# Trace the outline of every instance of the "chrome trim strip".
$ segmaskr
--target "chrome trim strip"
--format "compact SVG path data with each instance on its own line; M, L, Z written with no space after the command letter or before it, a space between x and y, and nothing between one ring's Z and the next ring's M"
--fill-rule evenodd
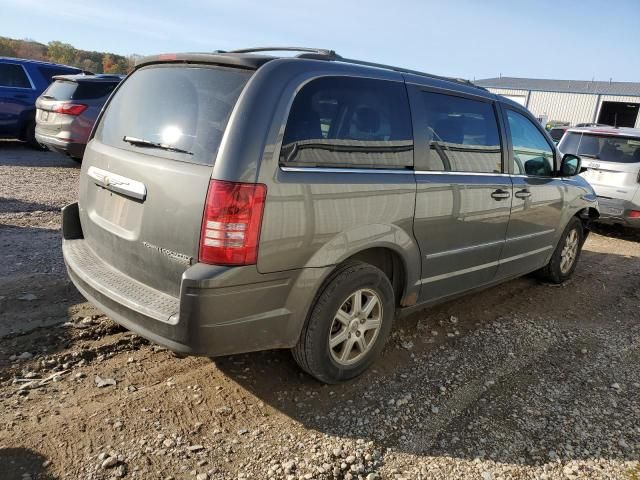
M414 174L414 170L402 169L380 169L358 168L338 168L316 167L297 167L281 166L280 169L286 172L304 172L327 173L344 173L377 174Z
M31 89L34 90L35 90L35 85L31 77L31 76L26 68L22 63L21 65L31 85Z
M136 199L144 201L147 192L144 184L138 181L133 180L123 176L109 172L93 166L88 169L87 175L93 179L95 184L101 187L120 194Z
M553 248L553 246L547 246L542 248L541 248L510 257L487 263L447 273L425 278L419 282L422 284L432 283L441 280L469 273L499 265L540 253Z
M485 243L471 246L448 250L426 255L427 259L437 258L450 255L455 254L471 251L476 249L488 247L504 243L504 239Z
M425 258L430 259L437 258L454 254L462 253L475 250L476 249L484 248L504 243L504 241L509 242L523 240L540 236L555 232L554 228L542 231L514 237L506 238L506 240L499 240L470 246L438 252L431 254L427 254Z
M413 172L417 175L444 175L467 176L486 176L493 177L497 176L502 177L508 177L511 175L507 173L499 173L477 172L470 172L448 171L429 171L417 170Z
M513 237L511 237L506 239L507 242L517 241L536 237L552 233L556 232L555 231L554 229L550 229L542 231Z

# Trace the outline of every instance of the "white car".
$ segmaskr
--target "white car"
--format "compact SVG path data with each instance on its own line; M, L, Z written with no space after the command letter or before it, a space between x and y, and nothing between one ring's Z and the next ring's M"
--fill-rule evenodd
M598 221L605 223L617 223L633 227L640 228L640 129L605 127L569 128L557 147L563 154L571 153L582 157L582 167L587 169L581 174L593 187L598 197L600 208L600 217Z

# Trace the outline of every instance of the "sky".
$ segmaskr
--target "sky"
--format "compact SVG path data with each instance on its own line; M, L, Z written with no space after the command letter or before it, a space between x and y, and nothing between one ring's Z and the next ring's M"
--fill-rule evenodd
M640 0L434 0L324 0L320 1L292 0L82 0L0 0L0 36L27 38L45 43L56 39L84 50L108 51L119 54L151 54L182 51L199 52L258 46L292 45L333 49L343 56L405 67L435 74L474 79L502 76L588 80L640 81Z

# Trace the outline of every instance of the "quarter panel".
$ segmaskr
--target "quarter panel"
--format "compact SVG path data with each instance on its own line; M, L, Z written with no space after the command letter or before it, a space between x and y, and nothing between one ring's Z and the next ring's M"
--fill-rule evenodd
M305 267L322 267L335 264L364 249L375 247L386 247L399 252L407 266L409 278L419 278L419 254L412 232L416 188L413 174L380 173L328 173L320 171L293 172L277 169L274 181L270 184L263 219L258 264L260 272L270 272Z

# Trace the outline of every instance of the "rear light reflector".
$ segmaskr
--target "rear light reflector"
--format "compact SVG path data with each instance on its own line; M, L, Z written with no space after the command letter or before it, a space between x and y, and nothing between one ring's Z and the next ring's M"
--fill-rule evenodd
M629 218L640 218L640 211L636 210L631 210L628 215Z
M222 265L248 265L256 263L262 218L267 189L265 184L240 183L215 180L211 180L209 185L203 218L201 233L199 253L199 261L203 263Z
M83 104L65 103L54 105L53 110L54 112L63 114L72 115L78 115L85 111L88 107L87 105Z

